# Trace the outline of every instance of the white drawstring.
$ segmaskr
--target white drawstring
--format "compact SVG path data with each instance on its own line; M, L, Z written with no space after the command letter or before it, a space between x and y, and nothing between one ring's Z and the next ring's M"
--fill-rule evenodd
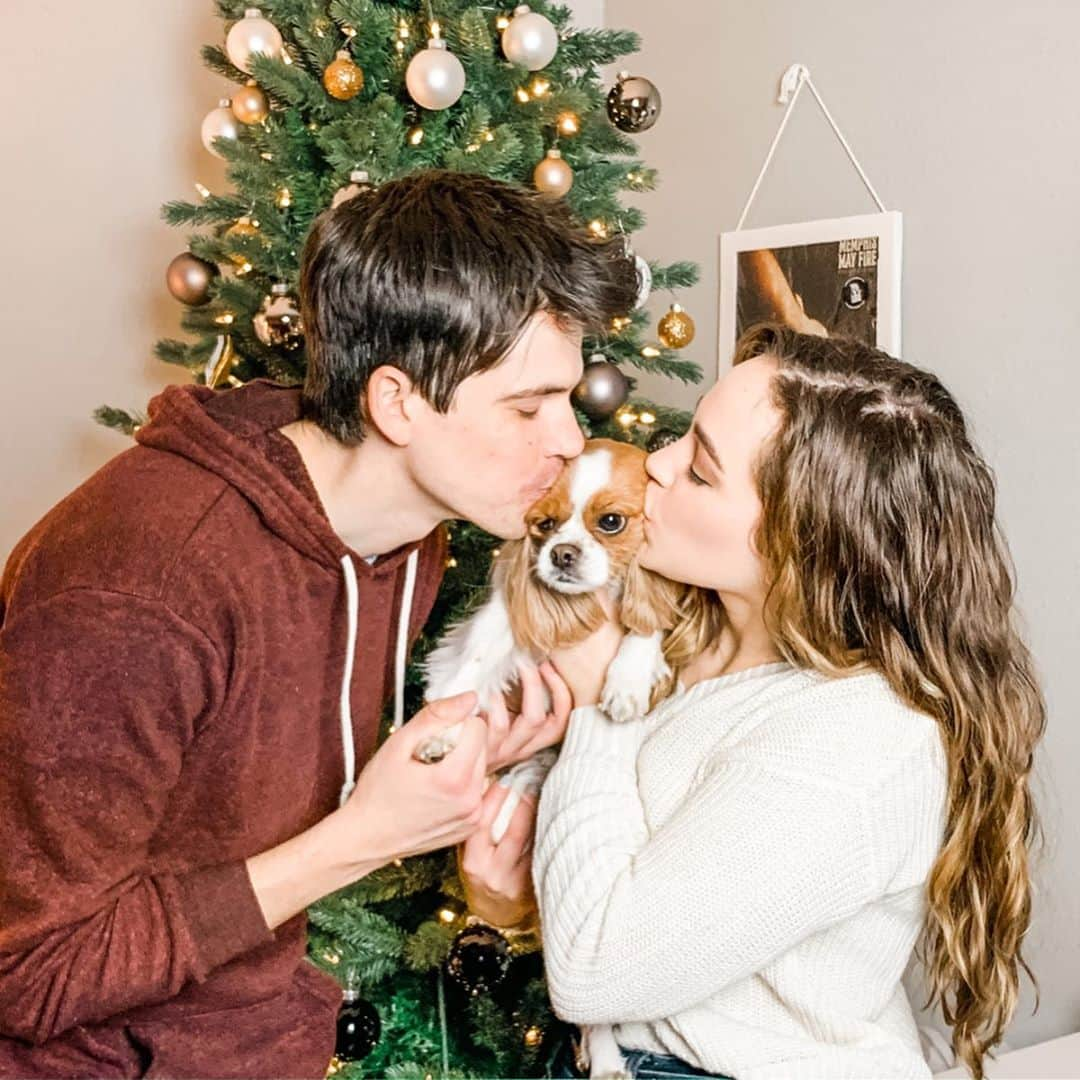
M405 674L408 644L408 632L417 570L419 549L415 549L410 555L407 562L406 575L399 617L398 633L396 646L395 669L394 730L400 729L404 719L404 692Z
M350 701L351 687L358 619L358 589L355 568L350 557L347 553L341 560L346 586L348 609L348 627L346 653L340 695L340 716L344 763L344 782L339 795L339 806L343 806L355 786L355 752Z
M341 560L346 588L348 609L348 627L346 653L343 671L340 700L340 715L344 768L344 781L339 796L339 806L343 806L355 787L355 750L350 700L358 621L358 588L355 567L350 556L345 554ZM395 661L394 731L402 726L404 714L404 688L408 643L408 631L415 587L419 553L417 548L408 557L397 633Z

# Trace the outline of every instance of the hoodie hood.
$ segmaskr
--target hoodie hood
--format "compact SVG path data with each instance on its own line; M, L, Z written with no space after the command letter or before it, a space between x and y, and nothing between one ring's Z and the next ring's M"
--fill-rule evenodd
M267 528L299 553L342 576L344 600L347 606L347 635L343 648L340 706L344 780L339 796L339 805L344 804L355 785L355 744L350 702L360 611L360 580L396 576L404 562L405 576L394 655L394 729L403 724L405 670L408 656L408 632L422 538L375 559L357 556L333 530L325 512L284 475L259 445L280 428L301 418L300 389L257 378L237 389L220 390L198 385L168 386L148 405L149 420L134 436L139 444L178 454L226 481L254 506Z
M139 444L179 454L229 483L253 505L267 527L293 548L336 573L345 555L355 555L360 576L393 573L423 542L422 538L379 557L373 565L358 557L333 530L324 512L291 482L258 446L270 433L301 418L300 388L282 386L268 379L254 379L238 389L216 390L199 385L169 386L151 400L148 407L149 421L135 433Z

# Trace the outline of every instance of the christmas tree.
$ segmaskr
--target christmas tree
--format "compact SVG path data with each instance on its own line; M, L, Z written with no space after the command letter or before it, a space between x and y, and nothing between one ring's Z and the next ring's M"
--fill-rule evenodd
M189 339L159 341L156 355L188 369L197 382L223 387L261 376L296 385L305 377L304 347L296 300L299 254L314 217L362 188L421 169L450 168L533 186L567 202L583 225L599 236L622 232L627 244L645 221L639 208L621 204L623 193L653 190L658 174L637 158L632 134L647 129L660 115L659 91L646 79L624 73L606 87L598 70L639 48L632 32L573 28L568 9L543 2L511 10L453 0L391 4L375 0L265 0L261 10L219 0L224 44L204 47L203 61L237 86L202 123L206 149L226 160L232 192L217 195L200 188L201 202L169 202L162 210L168 223L199 228L167 269L168 288L185 306L180 322ZM541 1076L561 1029L547 1001L541 956L480 927L466 928L464 895L453 849L394 863L310 908L310 959L350 988L339 1026L339 1057L331 1066L341 1077ZM693 321L674 303L651 337L648 290L688 288L698 277L693 263L651 264L637 254L642 287L637 308L616 319L604 338L585 340L586 372L573 397L585 435L624 439L653 449L686 430L689 414L632 396L635 382L622 368L654 371L687 382L700 381L700 368L677 354L693 337ZM407 678L406 716L423 704L419 664L450 623L462 617L482 598L497 539L466 523L452 523L449 565L441 594L414 652ZM100 422L131 434L144 417L104 405L95 414ZM380 738L392 729L388 711Z

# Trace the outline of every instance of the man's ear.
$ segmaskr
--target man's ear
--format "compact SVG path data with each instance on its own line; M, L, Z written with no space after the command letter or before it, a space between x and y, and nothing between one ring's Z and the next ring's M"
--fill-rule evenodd
M384 364L375 369L370 376L363 392L363 413L368 423L376 428L387 441L398 446L407 446L411 440L418 407L424 405L410 377L400 369L392 365Z

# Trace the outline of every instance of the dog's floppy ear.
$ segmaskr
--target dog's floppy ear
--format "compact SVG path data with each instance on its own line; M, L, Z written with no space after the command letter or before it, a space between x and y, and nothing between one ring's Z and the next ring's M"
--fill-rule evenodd
M568 595L556 592L543 584L534 573L532 543L526 538L504 542L495 563L492 580L505 596L513 637L518 646L544 656L554 648L571 645L585 638L605 621L606 616L598 600L591 594Z
M636 554L627 569L621 602L620 621L625 628L634 633L647 636L659 630L670 630L675 626L680 614L681 602L686 592L687 586L672 581L640 566Z

